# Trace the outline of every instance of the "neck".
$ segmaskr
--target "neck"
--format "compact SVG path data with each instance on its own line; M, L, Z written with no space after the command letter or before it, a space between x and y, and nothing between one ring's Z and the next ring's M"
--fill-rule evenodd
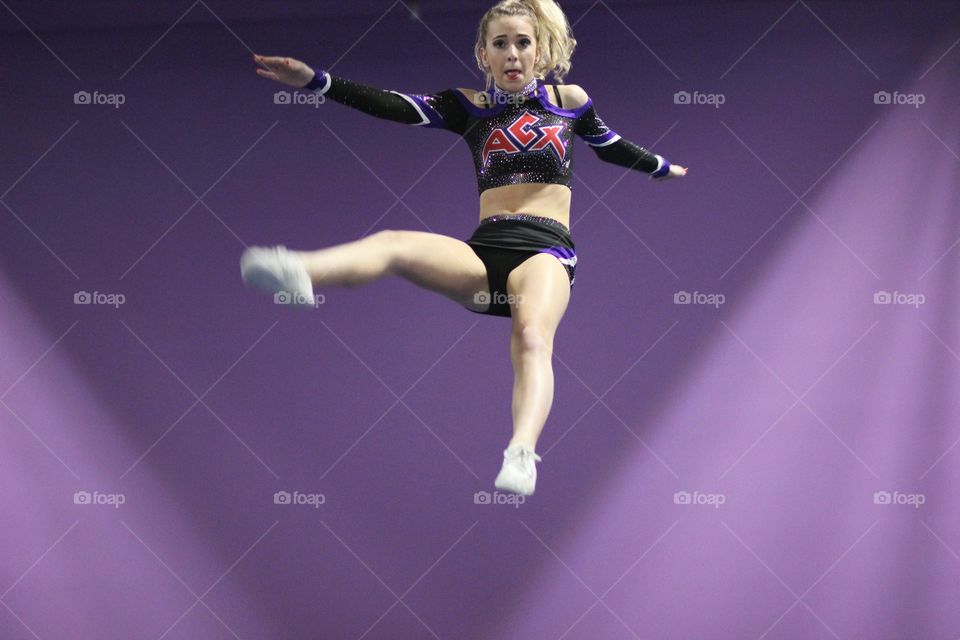
M515 91L508 91L500 87L494 81L494 96L501 96L499 95L518 97L527 95L533 92L537 87L537 78L535 78L529 83L519 90Z

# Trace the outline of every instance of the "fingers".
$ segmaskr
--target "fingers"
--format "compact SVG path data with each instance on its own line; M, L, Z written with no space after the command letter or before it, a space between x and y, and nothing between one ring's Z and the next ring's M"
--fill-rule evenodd
M278 68L291 67L292 61L289 57L269 56L261 56L257 54L254 54L254 60L259 63L264 64L272 68Z
M278 76L274 73L272 71L268 71L263 69L256 69L256 72L259 76L274 80L279 80Z
M272 69L279 69L283 66L272 59L268 58L263 58L255 61L265 68Z

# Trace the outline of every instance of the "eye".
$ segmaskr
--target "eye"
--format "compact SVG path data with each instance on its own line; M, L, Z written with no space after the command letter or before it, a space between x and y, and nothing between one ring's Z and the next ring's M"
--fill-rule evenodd
M530 43L531 42L527 39L525 38L521 40L521 44L524 46L528 46Z

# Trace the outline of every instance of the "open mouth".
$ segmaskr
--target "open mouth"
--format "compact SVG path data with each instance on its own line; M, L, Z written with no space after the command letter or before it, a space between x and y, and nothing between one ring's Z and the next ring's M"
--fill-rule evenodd
M511 80L516 80L522 77L520 70L510 70L506 72L507 78Z

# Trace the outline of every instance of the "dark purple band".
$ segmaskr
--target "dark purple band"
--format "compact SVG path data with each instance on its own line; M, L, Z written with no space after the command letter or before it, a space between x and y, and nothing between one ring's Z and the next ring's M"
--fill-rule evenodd
M670 164L664 157L663 164L660 169L650 174L651 176L655 178L664 176L668 174L670 169Z
M302 89L313 91L317 90L323 87L325 83L325 74L324 70L319 72L315 72L314 76Z

